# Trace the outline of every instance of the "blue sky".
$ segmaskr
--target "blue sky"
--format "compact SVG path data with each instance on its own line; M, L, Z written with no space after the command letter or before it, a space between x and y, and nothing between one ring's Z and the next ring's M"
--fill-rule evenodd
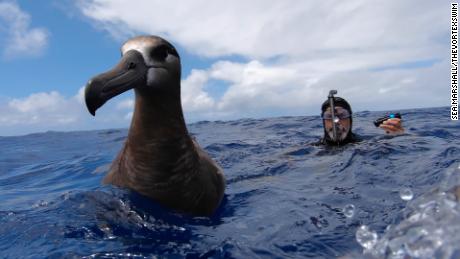
M93 118L87 111L82 99L82 89L90 78L112 67L120 58L119 47L130 37L140 34L156 34L175 44L182 58L182 99L187 122L202 120L228 120L246 117L264 117L286 115L317 115L329 89L337 89L340 96L349 100L355 110L391 110L439 106L447 106L449 102L449 37L450 5L431 1L332 1L256 0L249 2L240 0L230 1L149 1L145 0L125 1L84 0L72 1L7 1L0 1L0 135L17 135L50 130L83 130L128 127L132 110L132 93L126 93L111 100Z

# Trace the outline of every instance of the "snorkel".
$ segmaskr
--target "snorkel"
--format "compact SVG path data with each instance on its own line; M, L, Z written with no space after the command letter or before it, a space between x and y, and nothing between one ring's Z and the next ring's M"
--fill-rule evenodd
M337 94L337 90L330 90L329 93L328 98L331 112L332 116L333 130L333 140L336 141L337 139L337 132L336 125L338 121L335 116L335 110L334 99L334 95Z
M337 92L337 90L331 90L327 98L321 106L321 116L323 120L324 135L323 140L330 144L334 144L341 145L347 143L354 140L354 135L352 132L352 112L351 107L348 102L344 99L340 97L334 96Z

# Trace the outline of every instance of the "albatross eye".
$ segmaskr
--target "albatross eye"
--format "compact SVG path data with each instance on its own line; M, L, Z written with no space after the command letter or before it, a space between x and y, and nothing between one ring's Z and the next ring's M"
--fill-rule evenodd
M152 50L151 56L156 60L160 60L161 61L165 60L169 53L168 48L167 46L163 45Z
M128 65L128 69L134 69L136 66L137 65L133 62L130 62Z

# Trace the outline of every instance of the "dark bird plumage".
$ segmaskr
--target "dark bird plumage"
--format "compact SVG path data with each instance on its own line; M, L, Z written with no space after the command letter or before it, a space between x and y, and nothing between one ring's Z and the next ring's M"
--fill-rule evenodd
M85 91L85 98L88 109L91 114L95 115L96 110L113 97L131 89L135 90L135 107L127 139L121 151L113 162L104 182L132 189L166 206L177 210L195 215L211 215L219 205L223 197L225 186L225 180L222 170L190 136L187 130L183 115L180 95L181 69L180 58L174 47L164 39L154 36L138 36L127 41L122 47L122 57L120 63L111 70L95 77L88 82Z

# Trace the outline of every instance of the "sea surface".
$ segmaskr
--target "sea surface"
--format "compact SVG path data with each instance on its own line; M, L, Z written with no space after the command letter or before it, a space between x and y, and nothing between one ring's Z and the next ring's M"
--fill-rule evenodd
M323 134L322 123L319 116L284 117L227 121L199 122L188 125L189 131L201 145L223 168L227 179L224 201L213 217L192 217L171 211L131 191L100 184L111 162L120 149L127 135L126 129L73 132L50 132L13 137L0 137L0 258L306 258L460 258L460 214L459 201L452 191L460 182L460 122L450 120L450 108L401 110L406 133L398 136L388 136L380 129L374 127L372 121L388 112L357 112L353 118L354 131L364 140L344 147L329 147L313 145Z

